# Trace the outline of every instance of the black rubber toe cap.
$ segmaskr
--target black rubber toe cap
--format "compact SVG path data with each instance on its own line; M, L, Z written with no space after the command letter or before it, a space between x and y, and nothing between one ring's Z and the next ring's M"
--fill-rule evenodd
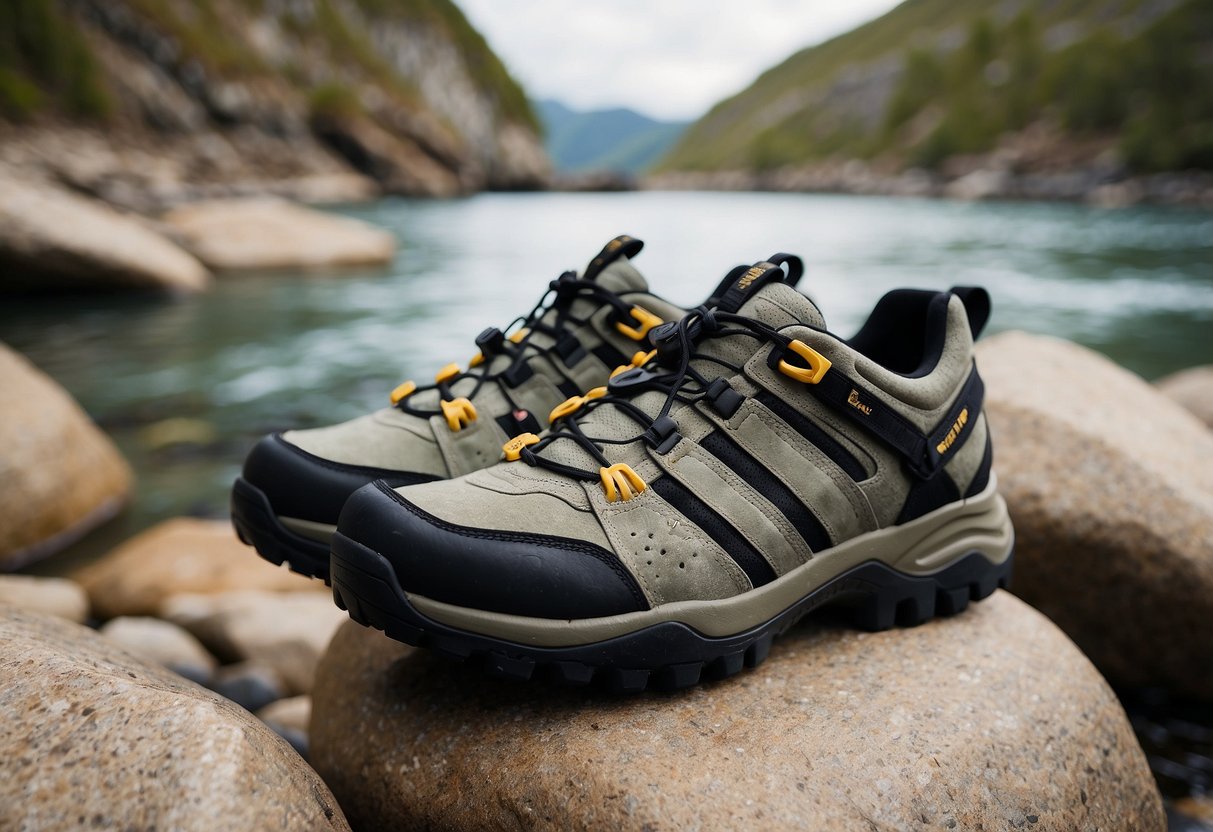
M327 523L336 523L345 500L356 490L376 480L384 480L396 486L432 481L438 478L430 475L342 464L313 455L288 442L278 434L271 434L260 439L244 461L243 478L266 495L276 515Z
M434 600L482 610L530 617L579 619L611 616L650 608L638 584L612 552L585 541L544 535L461 527L432 516L396 493L387 483L379 482L358 491L347 501L338 525L339 533L379 553L392 563L402 589Z

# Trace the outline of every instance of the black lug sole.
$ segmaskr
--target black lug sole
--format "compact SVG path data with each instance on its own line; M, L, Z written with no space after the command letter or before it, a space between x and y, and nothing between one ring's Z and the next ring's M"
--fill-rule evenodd
M997 565L973 551L938 573L925 577L905 575L877 561L865 562L832 579L768 621L746 632L722 638L706 637L681 622L661 622L618 637L586 645L552 648L529 646L451 627L426 617L410 604L389 561L378 553L338 533L334 536L331 569L334 600L357 623L383 631L391 638L413 646L424 647L454 659L479 661L490 674L513 679L546 678L579 686L596 681L620 692L639 692L650 686L668 690L690 687L702 681L729 677L764 661L774 639L814 610L832 603L844 604L858 627L872 631L920 624L937 616L949 616L1009 585L1014 556Z
M279 522L266 495L246 480L238 476L233 485L231 499L231 514L233 525L239 538L245 543L253 547L262 558L276 565L286 564L290 570L307 577L321 579L329 583L330 548L328 544L304 537L289 530Z

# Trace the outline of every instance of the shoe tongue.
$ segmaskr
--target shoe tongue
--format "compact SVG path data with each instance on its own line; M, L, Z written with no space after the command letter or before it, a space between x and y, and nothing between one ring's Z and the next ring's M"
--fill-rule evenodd
M617 293L641 291L648 291L648 283L630 262L643 248L644 242L626 235L622 235L610 241L590 262L582 273L582 277L587 280L594 280L605 288Z

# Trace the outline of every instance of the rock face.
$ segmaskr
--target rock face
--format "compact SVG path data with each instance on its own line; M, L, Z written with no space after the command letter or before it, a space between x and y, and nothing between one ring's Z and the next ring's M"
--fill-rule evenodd
M277 199L244 199L193 203L176 208L163 217L163 221L181 235L186 246L204 263L215 270L261 270L308 269L379 265L390 262L395 252L395 240L392 234L356 220L330 215Z
M1175 401L1200 419L1207 426L1213 429L1213 365L1187 369L1167 376L1157 381L1156 385L1160 392Z
M290 694L307 693L311 688L317 663L339 625L347 619L346 614L334 605L328 593L316 592L278 593L248 590L214 595L180 595L168 599L161 608L164 617L188 629L220 659L226 661L251 661L274 670L284 682Z
M601 829L712 828L839 830L1007 829L1160 831L1166 828L1160 798L1126 718L1110 689L1086 659L1048 620L1004 592L960 615L912 629L869 634L805 623L777 641L766 664L734 678L675 695L654 694L630 698L535 684L508 684L349 623L338 633L318 672L310 734L312 759L359 829L464 828Z
M95 613L102 618L157 615L165 599L173 595L187 593L218 593L246 589L289 592L313 590L322 591L324 587L262 560L248 547L239 542L228 522L175 517L127 541L95 563L84 568L75 576L88 593Z
M4 449L0 456L0 570L13 569L59 549L116 513L126 500L131 486L131 471L109 439L97 429L66 391L19 355L0 343L0 446Z
M6 608L0 608L0 781L0 827L15 829L62 829L79 827L200 830L231 829L345 830L349 828L328 788L288 745L250 715L225 700L129 654L83 627Z
M1198 420L1139 378L1085 348L1055 339L1013 332L987 339L978 346L977 362L986 384L986 400L995 449L994 465L1016 529L1015 592L1054 620L1111 680L1128 685L1164 685L1178 694L1213 700L1213 435Z
M117 212L103 203L77 196L47 182L14 177L0 167L0 291L44 291L68 287L93 290L136 289L190 293L205 288L209 279L207 271L198 261L175 244L136 221Z
M366 196L367 176L386 191L437 197L489 188L535 187L544 183L550 167L526 95L451 0L399 0L389 3L354 0L293 0L288 3L249 3L238 0L209 0L206 14L186 16L176 4L115 0L81 0L52 6L26 25L11 64L17 79L38 89L41 109L25 114L28 124L0 125L0 156L25 169L40 169L89 193L148 214L185 200L252 193L275 193L299 199ZM49 85L21 68L41 65L50 51L73 55L72 64L62 70L77 75ZM49 129L38 125L42 109L60 116ZM82 102L64 90L91 91L91 100Z
M0 575L0 604L6 604L21 609L50 615L82 624L88 616L89 608L87 596L79 585L69 580L21 575Z

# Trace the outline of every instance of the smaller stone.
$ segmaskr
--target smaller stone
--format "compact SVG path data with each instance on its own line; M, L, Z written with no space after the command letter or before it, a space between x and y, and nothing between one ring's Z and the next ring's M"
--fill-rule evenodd
M182 628L170 622L150 617L119 617L108 622L99 630L102 635L126 648L137 656L155 662L192 681L206 685L213 675L218 662L195 637Z
M269 727L291 744L301 756L307 758L309 747L308 733L311 710L311 696L301 695L278 700L257 711L256 715Z
M88 598L83 589L75 582L65 579L18 575L0 575L0 604L7 604L20 609L47 614L81 624L86 620L89 610Z
M314 592L278 593L249 590L215 595L183 595L170 598L162 606L162 615L189 630L223 661L252 660L274 669L285 683L288 693L308 693L311 688L316 665L336 630L349 616L337 608L327 594Z
M88 592L95 613L103 619L127 615L156 615L165 597L187 593L220 593L238 589L281 591L315 591L320 594L324 586L262 560L252 549L239 541L229 522L174 517L128 540L74 576Z
M1154 382L1158 390L1193 414L1207 426L1213 429L1213 365L1206 365L1179 371Z
M395 238L391 233L362 222L321 212L282 200L270 198L219 200L187 204L173 209L162 220L179 234L187 248L206 264L217 270L275 270L380 265L390 262L395 252Z
M308 730L311 711L311 697L307 695L299 695L278 700L256 712L257 716L268 724L297 729L304 732Z
M271 668L254 662L242 662L220 668L215 674L209 686L212 690L253 713L265 708L285 695L285 687L278 673Z
M1169 829L1175 832L1203 832L1207 830L1213 830L1213 795L1194 795L1176 801L1168 812L1170 824Z

